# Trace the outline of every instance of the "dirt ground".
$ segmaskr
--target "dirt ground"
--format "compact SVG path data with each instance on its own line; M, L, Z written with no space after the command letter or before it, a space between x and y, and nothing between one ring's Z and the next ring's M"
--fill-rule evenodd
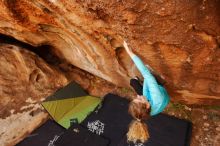
M191 141L191 146L219 146L220 144L220 106L210 106L186 105L178 103L170 102L168 106L165 110L164 113L183 119L185 119L191 121L193 125ZM135 93L132 89L126 88L120 88L106 81L101 79L85 73L79 70L71 69L72 70L68 77L73 80L77 82L92 95L99 96L101 97L108 93L113 93L129 99L134 98L136 94Z

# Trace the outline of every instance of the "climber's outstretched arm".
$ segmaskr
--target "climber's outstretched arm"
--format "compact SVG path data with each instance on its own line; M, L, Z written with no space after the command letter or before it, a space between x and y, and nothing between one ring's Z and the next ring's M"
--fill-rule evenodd
M128 44L124 41L123 45L124 45L126 51L129 55L132 59L135 55L132 51L128 46Z
M130 49L125 41L124 40L124 45L125 49L136 65L138 69L144 78L147 76L152 76L152 75L148 69L147 67L146 69L146 67L140 58L133 53L131 49Z
M150 100L153 98L157 98L162 96L158 85L156 80L149 70L148 69L144 64L140 58L134 54L130 48L128 46L126 42L124 42L124 46L127 52L134 62L140 72L144 78L143 95L145 96L149 96L151 97L147 97L149 101ZM150 95L147 95L148 90Z

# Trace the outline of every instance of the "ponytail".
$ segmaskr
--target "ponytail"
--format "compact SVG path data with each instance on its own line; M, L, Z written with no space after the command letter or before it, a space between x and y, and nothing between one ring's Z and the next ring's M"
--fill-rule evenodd
M148 132L148 128L146 124L140 120L139 119L135 119L137 120L134 120L130 123L129 128L127 135L127 140L134 143L138 142L138 141L143 143L147 141L149 138L150 137Z
M150 118L150 108L146 108L146 104L144 103L137 103L133 101L129 103L129 109L128 111L134 119L130 124L128 129L127 138L128 141L136 143L138 141L143 143L147 141L148 140L150 136L149 136L147 124L144 123L143 120L146 120Z

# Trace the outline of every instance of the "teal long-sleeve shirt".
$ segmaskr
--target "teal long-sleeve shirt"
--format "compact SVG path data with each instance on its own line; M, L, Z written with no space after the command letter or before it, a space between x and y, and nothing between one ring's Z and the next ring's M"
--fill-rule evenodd
M157 83L156 79L155 78L148 69L143 63L139 57L135 55L135 56L132 57L133 62L135 63L138 69L144 78L143 87L143 94L147 99L149 102L151 106L151 110L150 115L152 116L158 114L163 111L168 104L170 99L168 94L165 88Z

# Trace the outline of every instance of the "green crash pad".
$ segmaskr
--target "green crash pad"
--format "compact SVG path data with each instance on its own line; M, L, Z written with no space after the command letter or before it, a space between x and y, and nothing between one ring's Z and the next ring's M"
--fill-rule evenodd
M43 106L48 112L54 120L62 126L67 129L71 126L72 123L80 123L93 111L94 111L97 106L101 103L101 99L100 98L88 95L79 85L74 82L71 83L65 87L59 90L53 95L48 97L42 104Z

